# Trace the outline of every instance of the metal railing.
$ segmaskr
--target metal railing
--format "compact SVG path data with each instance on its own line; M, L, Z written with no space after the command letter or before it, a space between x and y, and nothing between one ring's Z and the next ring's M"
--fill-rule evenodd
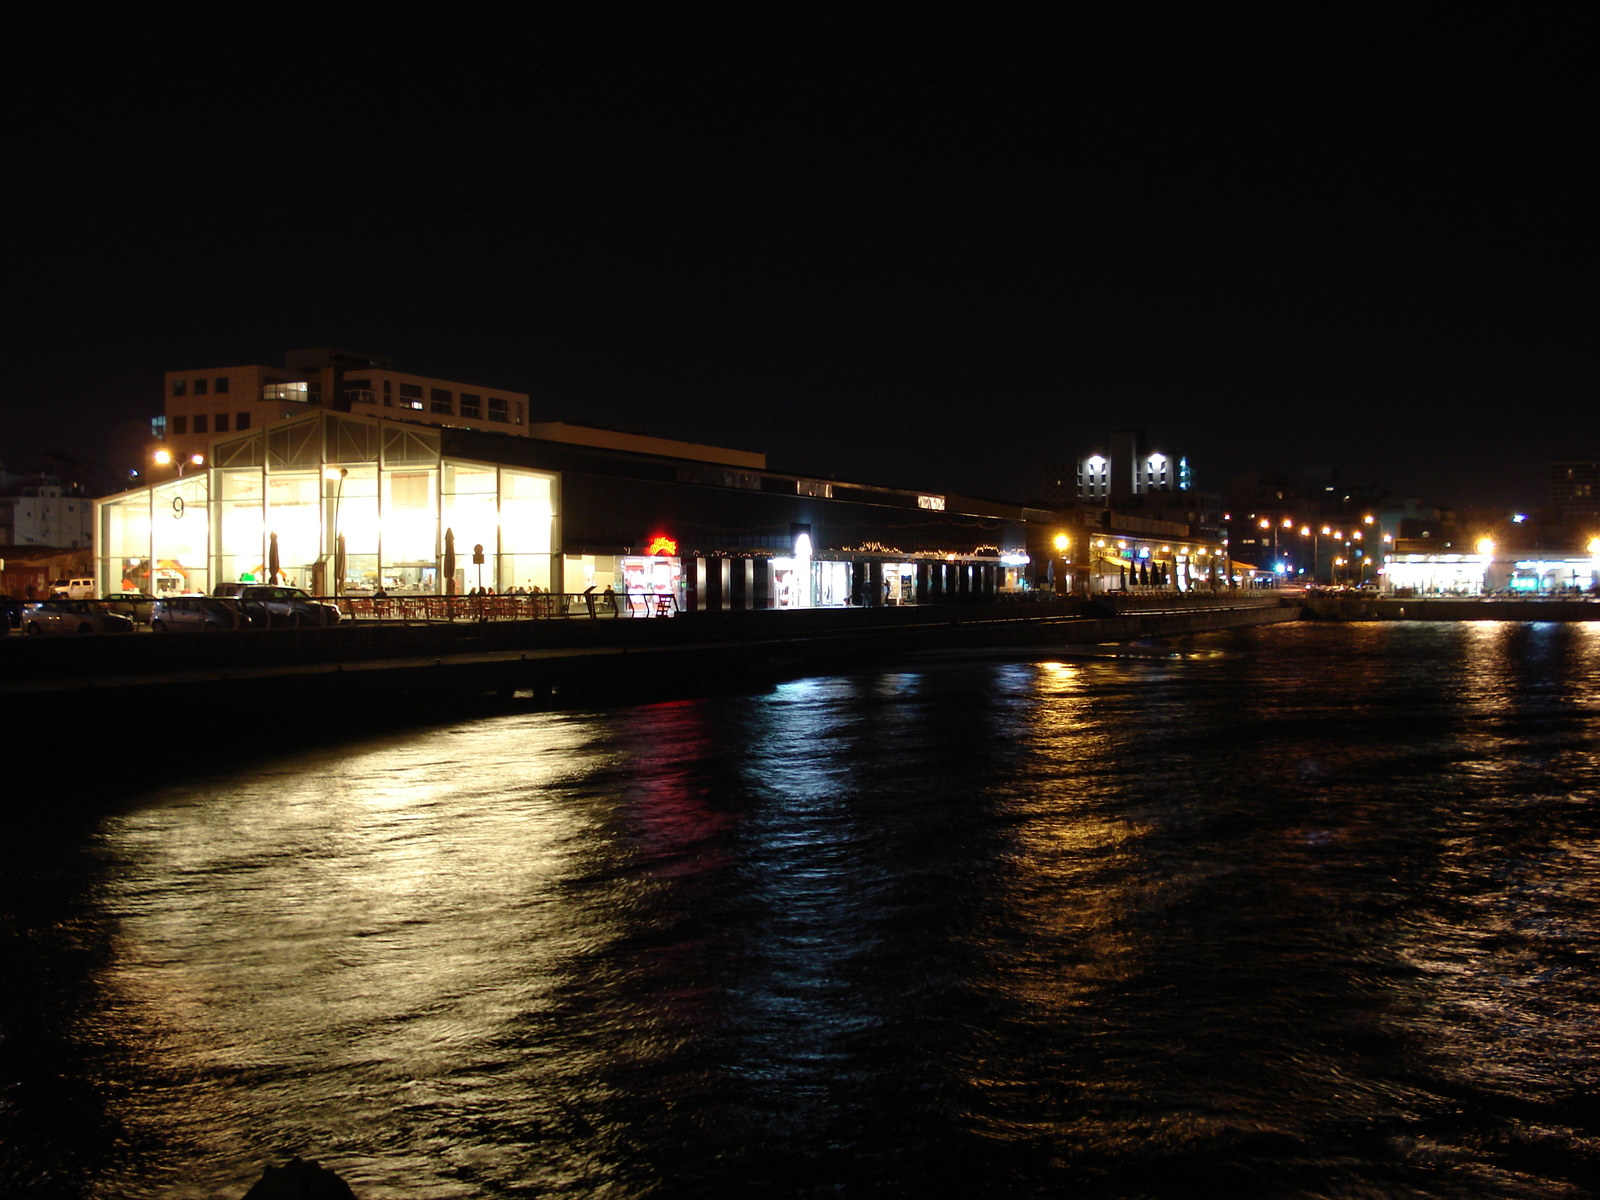
M401 595L385 597L325 597L325 601L337 604L346 617L354 620L403 623L407 624L464 621L519 621L565 619L609 619L671 617L680 611L676 596L644 593L566 593L542 592L534 594L492 594L469 596Z

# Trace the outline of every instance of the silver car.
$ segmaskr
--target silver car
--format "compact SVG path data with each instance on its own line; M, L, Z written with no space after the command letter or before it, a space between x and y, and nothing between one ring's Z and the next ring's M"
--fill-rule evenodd
M123 633L132 633L135 624L125 616L107 611L97 602L90 600L55 598L26 605L21 616L21 628L25 635Z
M105 593L102 599L103 607L108 611L118 613L129 618L137 624L148 624L156 598L149 594L137 591L115 591Z
M161 634L177 632L201 632L215 630L231 630L241 628L244 623L235 601L207 596L191 595L168 597L156 600L152 610L150 624L152 632Z
M343 616L338 607L315 600L300 588L275 585L243 584L221 584L215 589L216 595L231 597L236 601L246 623L255 627L280 626L331 626L339 623Z

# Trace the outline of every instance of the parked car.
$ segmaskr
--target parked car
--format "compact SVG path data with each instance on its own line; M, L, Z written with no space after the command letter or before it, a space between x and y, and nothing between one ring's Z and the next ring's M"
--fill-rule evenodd
M149 624L156 597L139 591L117 591L106 593L102 599L102 604L107 611L115 612L128 617L137 624Z
M175 596L155 600L150 619L151 630L156 633L189 632L238 629L242 627L243 620L236 602L230 599L202 596Z
M0 595L0 632L4 632L4 627L19 628L21 623L21 615L27 602L20 598L7 595Z
M51 582L49 594L53 598L90 599L94 597L96 589L94 579L89 577L60 578Z
M214 596L235 599L246 622L255 627L280 626L329 626L337 624L343 617L338 607L315 600L301 589L287 586L240 583L223 583L214 588Z
M56 598L29 604L25 607L22 618L22 630L29 636L58 634L132 633L135 624L125 616L105 611L96 601Z

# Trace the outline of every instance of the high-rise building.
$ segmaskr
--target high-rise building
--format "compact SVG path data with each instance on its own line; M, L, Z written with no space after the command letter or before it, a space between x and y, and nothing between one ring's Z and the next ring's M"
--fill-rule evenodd
M1583 455L1551 462L1549 477L1549 503L1564 522L1600 520L1600 455Z
M1109 455L1098 449L1078 462L1078 501L1092 507L1112 507L1133 497L1153 493L1189 491L1193 486L1188 457L1153 447L1147 443L1142 429L1114 431Z

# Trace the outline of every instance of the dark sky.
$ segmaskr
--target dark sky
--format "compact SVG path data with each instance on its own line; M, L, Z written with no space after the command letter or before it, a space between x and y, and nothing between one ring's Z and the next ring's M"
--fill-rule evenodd
M1239 471L1317 466L1445 503L1538 504L1549 459L1600 444L1595 391L1590 29L1550 10L1431 6L1405 17L1374 6L1146 6L1127 18L870 18L792 8L740 18L615 8L603 19L449 17L373 24L320 16L301 25L245 10L138 9L136 23L38 26L9 83L10 192L19 200L0 386L0 458L17 468L52 447L97 457L160 408L162 370L278 361L287 347L334 345L392 357L399 368L531 393L534 418L584 420L768 452L773 464L845 478L1024 499L1048 463L1069 460L1129 424L1193 458L1199 486L1219 490Z

